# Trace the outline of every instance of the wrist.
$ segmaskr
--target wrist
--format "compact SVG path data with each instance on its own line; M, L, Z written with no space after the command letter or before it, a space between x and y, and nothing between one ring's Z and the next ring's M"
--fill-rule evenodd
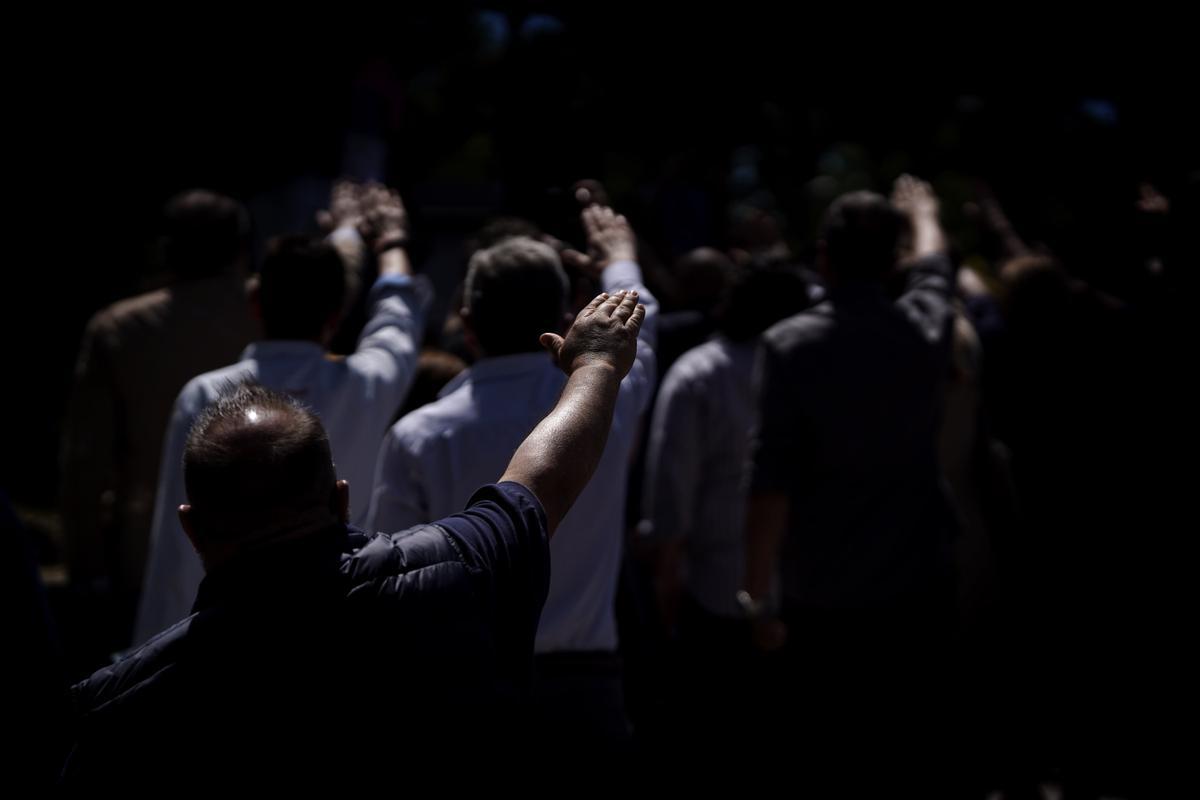
M636 262L636 252L632 250L627 252L617 251L612 252L604 257L600 263L602 269L619 262Z
M617 376L617 366L606 357L594 354L582 354L575 357L568 366L568 374L572 376L576 374L584 374L593 375L601 379L609 379Z
M382 233L372 241L372 249L378 255L392 249L403 248L407 246L409 238L407 232L403 230L395 230Z

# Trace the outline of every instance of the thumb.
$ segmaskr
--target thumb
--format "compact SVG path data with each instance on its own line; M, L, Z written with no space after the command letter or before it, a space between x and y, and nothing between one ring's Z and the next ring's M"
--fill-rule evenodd
M539 338L539 343L547 350L557 363L564 341L563 337L553 333L543 333Z
M592 274L596 272L593 260L587 255L577 250L568 248L560 251L560 257L564 265L585 274Z

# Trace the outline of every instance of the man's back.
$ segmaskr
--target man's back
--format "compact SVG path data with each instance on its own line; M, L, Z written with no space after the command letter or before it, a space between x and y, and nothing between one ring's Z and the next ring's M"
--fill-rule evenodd
M76 386L68 416L64 447L64 520L70 542L73 575L83 579L113 569L117 591L134 595L141 587L164 435L175 398L189 378L231 362L256 335L257 327L250 316L243 279L231 275L189 281L118 302L96 314L88 325L76 371Z
M396 530L436 519L458 508L474 487L493 478L514 448L555 405L566 379L543 351L485 358L450 382L438 401L407 415L391 429L381 448L367 525L375 530ZM537 638L537 651L616 651L617 639L614 604L624 536L624 514L628 467L639 426L638 420L648 403L656 376L655 354L657 303L644 286L637 263L625 260L608 265L601 277L606 292L635 286L648 311L637 342L636 362L622 384L608 441L596 473L563 523L564 534L553 544L554 576Z
M482 360L446 387L441 398L398 421L385 441L370 525L386 532L443 516L464 503L476 487L502 471L510 454L552 407L561 393L566 378L545 353L531 353ZM538 650L616 649L616 629L612 610L621 552L625 487L624 477L637 428L638 396L623 385L608 442L594 478L583 491L574 510L563 520L563 535L553 543L554 577L538 635Z
M349 528L349 485L336 477L328 434L311 409L285 394L252 384L234 388L202 413L190 430L183 457L188 503L179 509L179 519L207 571L192 615L72 690L77 720L62 782L82 786L302 785L311 792L314 781L411 787L415 780L459 785L513 774L511 766L534 757L523 710L533 682L533 641L549 580L549 540L591 476L603 452L621 381L635 361L637 333L646 310L631 292L596 298L551 349L569 379L554 409L517 448L496 484L480 487L462 512L422 527L393 535L367 534Z
M402 757L446 755L451 732L479 734L521 704L530 678L532 639L548 579L545 519L534 495L513 483L481 489L466 512L403 534L383 537L346 529L280 546L213 572L203 582L195 614L154 638L127 659L92 676L73 690L82 725L64 779L92 784L133 777L202 783L242 775L289 781L354 774L353 757L383 748Z
M938 256L913 268L906 293L894 304L880 288L856 285L834 290L826 302L774 326L764 337L763 360L764 388L756 483L785 491L790 495L791 523L783 554L784 583L789 602L818 607L867 607L885 605L924 589L940 568L949 519L937 461L936 437L940 415L940 386L946 370L950 339L949 266Z
M247 348L238 363L198 376L188 382L178 397L162 452L164 474L160 475L144 590L135 631L135 642L139 643L188 614L203 572L200 561L179 528L174 509L186 501L181 460L187 434L195 417L231 385L250 380L294 396L312 407L328 431L340 472L363 497L351 519L360 524L366 515L368 490L379 443L414 376L425 296L408 278L380 281L373 290L373 311L355 353L344 358L329 356L319 343L299 341L260 341Z
M692 597L711 613L735 618L741 613L735 600L744 572L744 527L747 486L743 476L750 452L750 434L754 419L752 380L756 341L735 342L724 336L719 336L684 353L666 373L654 412L648 447L644 506L653 525L653 536L658 540L682 538L687 561L687 584Z

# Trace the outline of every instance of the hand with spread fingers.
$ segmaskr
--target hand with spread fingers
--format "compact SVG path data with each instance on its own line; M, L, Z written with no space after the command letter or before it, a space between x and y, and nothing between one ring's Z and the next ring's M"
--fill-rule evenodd
M632 367L636 356L638 332L645 317L645 307L637 302L637 293L633 291L621 291L614 294L601 293L581 311L564 337L551 333L541 335L541 343L551 354L560 368L569 375L581 367L596 364L610 366L623 378Z
M581 216L584 228L587 235L590 258L596 270L600 270L612 263L619 261L636 261L637 247L635 234L625 217L616 213L607 206L593 205L584 209Z
M409 234L409 222L407 213L399 194L394 190L380 184L372 183L363 187L360 197L362 213L362 221L359 226L360 232L364 238L377 252L406 242Z
M912 230L907 256L917 258L945 251L947 246L946 238L939 221L940 202L930 183L909 175L902 175L896 180L891 197L891 204L908 219Z

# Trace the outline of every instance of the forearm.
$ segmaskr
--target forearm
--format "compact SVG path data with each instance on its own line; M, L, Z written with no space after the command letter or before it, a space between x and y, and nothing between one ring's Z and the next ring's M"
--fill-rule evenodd
M918 258L947 251L947 243L936 213L924 213L915 216L913 220L913 257Z
M391 246L378 254L378 272L381 277L387 275L412 275L413 273L406 247L402 246Z
M352 369L381 377L402 392L406 392L415 374L427 311L432 299L431 285L424 276L391 275L381 275L368 294L369 317L361 332L355 351L349 358Z
M618 370L604 363L590 363L577 368L570 376L558 403L519 446L501 480L520 483L534 493L544 507L551 536L593 474L603 453L612 420L621 379Z

